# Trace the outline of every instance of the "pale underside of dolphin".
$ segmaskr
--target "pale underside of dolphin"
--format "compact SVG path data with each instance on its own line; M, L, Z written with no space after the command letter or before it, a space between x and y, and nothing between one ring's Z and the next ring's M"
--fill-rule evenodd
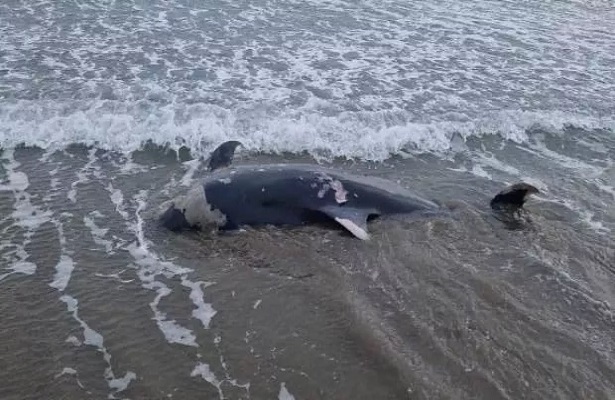
M231 160L217 160L218 165L224 166L203 177L203 181L186 194L173 200L160 217L162 224L172 230L219 228L223 230L233 230L245 226L261 226L265 225L294 226L330 221L334 221L358 238L364 240L369 239L367 221L378 216L415 213L446 213L447 211L434 202L427 200L390 181L373 177L353 175L315 165L295 164L284 164L229 167ZM526 184L516 184L504 190L493 199L491 204L494 209L503 206L518 208L522 206L528 194L536 193L538 189ZM225 156L232 159L233 150Z

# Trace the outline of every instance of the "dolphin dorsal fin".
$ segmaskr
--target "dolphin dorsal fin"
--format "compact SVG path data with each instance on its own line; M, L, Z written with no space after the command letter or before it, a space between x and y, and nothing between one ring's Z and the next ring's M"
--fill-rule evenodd
M324 213L337 222L356 237L362 240L369 240L370 236L367 229L367 217L371 214L370 210L359 209L350 207L331 205L333 206L324 206L319 208L318 210Z
M227 141L218 146L211 154L207 168L211 172L217 169L230 166L233 160L234 155L237 147L241 146L241 143L237 141Z

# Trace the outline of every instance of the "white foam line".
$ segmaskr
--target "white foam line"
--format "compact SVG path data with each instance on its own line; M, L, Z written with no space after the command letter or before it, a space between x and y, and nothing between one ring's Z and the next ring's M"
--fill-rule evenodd
M598 188L600 190L611 195L613 198L614 201L615 199L615 188L611 186L604 184L600 179L596 179L595 178L594 183Z
M542 197L536 196L541 202L550 203L561 205L567 209L573 212L578 214L581 221L586 224L594 231L599 234L605 235L611 232L611 229L605 226L602 222L593 220L594 213L581 206L576 202L572 200L567 199L557 198L553 196L548 197Z
M597 233L602 234L607 234L611 232L611 229L605 226L600 221L594 220L595 213L587 210L578 209L577 211L581 216L581 220L589 226L593 230Z
M527 146L536 152L544 158L552 162L554 161L564 168L578 172L586 178L598 178L606 169L606 168L593 165L571 157L566 156L555 151L548 149L546 145L539 141L535 144L528 143ZM518 147L523 150L525 147Z
M56 272L54 276L54 280L48 285L59 290L60 291L64 291L67 285L70 280L72 273L74 269L74 263L71 257L65 254L62 254L59 261L56 266Z
M192 331L180 325L174 320L168 318L166 314L159 309L160 301L171 293L171 289L164 283L155 279L159 275L169 278L180 275L182 285L191 289L190 298L196 307L192 313L193 317L201 322L204 328L208 329L212 319L217 314L211 304L205 303L204 298L203 288L211 285L214 283L200 281L194 282L186 277L192 270L161 259L157 254L150 249L150 244L144 233L144 221L141 214L146 207L147 191L143 190L132 198L138 204L135 213L135 220L131 222L124 204L124 198L121 192L109 185L108 190L112 195L112 200L117 210L124 218L128 227L134 234L136 240L126 248L134 260L134 264L138 267L137 274L144 288L156 291L156 296L149 305L154 314L153 318L156 322L159 329L163 334L167 342L192 347L200 347L196 342L196 337ZM217 388L220 400L225 398L221 386L222 382L211 371L208 364L200 363L192 371L191 376L200 376L206 381ZM227 380L233 384L249 389L249 385L237 385L236 380Z
M511 166L502 162L494 157L488 157L482 156L482 162L486 165L496 170L499 170L513 176L519 176L520 172L518 169Z
M295 397L287 390L285 382L282 382L280 387L280 391L278 395L278 400L295 400Z
M71 375L76 375L77 373L77 371L75 369L67 367L63 368L62 372L61 372L54 377L57 378L61 376L66 374Z
M84 338L84 344L96 347L98 351L102 353L107 366L104 373L104 377L106 380L110 389L115 393L109 394L109 398L115 398L114 395L123 391L127 388L131 381L136 379L136 374L131 371L127 371L123 378L116 378L111 365L111 356L107 349L104 346L104 339L102 335L94 330L82 319L78 316L78 300L67 294L60 296L60 300L64 302L67 306L67 310L72 314L73 318L79 323L83 330Z
M39 208L31 204L31 195L26 191L29 186L29 181L26 174L16 170L21 164L14 159L13 150L4 150L3 158L8 161L5 165L8 181L8 185L0 185L0 191L11 191L15 197L14 210L11 216L15 221L15 225L26 229L31 232L33 232L46 222L48 222L51 215L50 211L43 211Z
M126 271L127 270L123 270L118 273L106 274L104 274L96 273L95 276L105 278L112 278L116 279L121 283L130 283L134 281L134 279L122 279L120 275Z
M132 154L128 152L126 160L120 167L120 175L132 175L137 173L149 171L147 170L151 169L144 165L136 163L132 160Z
M43 201L46 203L51 202L60 184L60 180L57 178L51 178L50 181L50 189L47 193L43 198ZM57 170L57 168L49 172L50 175Z
M135 232L139 244L145 251L149 253L148 247L148 243L145 237L143 228L144 222L143 218L141 217L141 213L146 207L146 203L145 199L147 195L147 191L142 190L135 197L137 204L137 208L135 212L136 219Z
M31 200L31 196L27 191L29 184L29 180L26 174L16 170L21 164L14 159L14 150L8 149L4 151L2 158L8 162L4 162L8 183L0 186L0 191L5 191L12 192L15 199L13 207L14 209L10 216L14 221L13 225L26 230L24 234L24 241L20 244L14 244L17 248L14 253L16 258L6 255L3 257L10 265L7 273L0 275L0 281L15 273L19 273L27 275L31 275L35 274L37 268L36 264L26 260L30 255L24 250L30 242L33 235L39 227L50 220L51 212L42 210L38 207L32 205Z
M85 226L89 228L93 239L96 244L104 248L107 254L114 254L113 247L113 242L103 239L108 232L109 228L101 228L95 223L94 219L84 215L83 219ZM94 213L90 213L90 215L94 216ZM99 215L100 213L95 214Z
M482 166L478 164L475 164L470 171L473 175L491 180L492 180L492 176L482 168Z
M187 279L186 276L182 276L181 281L182 285L191 289L190 296L189 296L196 308L192 312L193 317L201 321L205 329L209 329L210 322L217 312L217 311L213 309L212 305L204 302L204 294L202 288L210 286L214 283L208 282L203 282L201 281L193 282Z
M69 343L77 347L81 346L82 344L82 343L76 336L72 335L71 335L64 341L67 343Z
M598 306L595 310L601 313L611 321L613 317L613 312L608 301L599 300L591 296L592 290L582 281L574 278L565 268L569 265L567 257L564 257L558 254L553 254L543 249L535 249L527 252L527 254L539 260L549 266L553 272L553 275L557 282L566 288L570 292L577 295L593 305ZM571 282L573 285L566 284Z
M59 221L54 220L53 222L57 229L61 253L60 258L55 268L56 270L53 281L48 285L57 289L61 292L65 290L71 278L74 267L74 262L66 248L66 243L67 243L63 228L63 224Z
M91 148L88 153L88 162L78 171L76 173L78 179L71 183L71 188L68 192L67 197L71 202L76 203L77 186L80 184L86 183L90 180L89 178L89 174L91 171L93 175L99 178L101 177L100 171L100 167L93 165L96 161L96 148Z
M225 379L220 382L226 382L238 388L245 389L248 400L250 397L250 382L243 384L238 383L238 381L230 376L226 363L220 349L220 344L222 340L221 336L217 335L214 339L214 343L219 356L220 363L224 371L225 375Z
M473 158L475 163L471 171L474 175L485 178L489 179L493 179L492 175L487 172L483 167L488 167L494 170L503 172L509 175L517 177L520 175L520 171L517 169L509 165L502 162L492 155L487 155L479 153L475 153Z
M141 245L139 241L126 247L134 259L136 264L140 267L137 274L144 288L156 291L157 295L154 300L150 303L150 307L154 313L154 317L167 342L180 344L188 346L198 347L195 340L195 335L188 329L179 325L175 320L168 320L166 314L160 311L158 307L161 299L172 292L164 283L155 280L156 276L161 275L169 278L181 273L186 273L191 271L191 270L180 267L170 262L161 261L153 254L148 251L146 246ZM135 231L139 232L139 228L136 226Z
M116 377L111 364L111 355L104 346L104 339L102 335L89 327L89 325L82 319L78 316L78 300L67 294L63 294L59 299L66 304L68 310L83 329L84 339L83 344L96 347L103 354L103 358L107 365L103 375L109 387L112 391L107 397L114 399L116 394L122 392L127 388L132 380L136 379L136 374L131 371L127 371L124 377L118 378ZM61 221L53 220L53 222L56 227L60 244L60 259L56 265L56 271L53 281L48 285L62 292L64 292L72 276L75 266L73 259L70 256L71 252L67 250L66 246L67 242L64 232L64 227ZM75 336L70 336L66 341L80 347L81 343ZM85 167L84 170L90 169L91 165L95 160L95 150L91 150L89 155L90 159L89 166ZM68 373L76 375L76 370L65 368L60 375ZM78 182L83 182L87 179L87 175L83 175ZM73 216L68 213L63 213L62 216L69 217ZM83 388L81 382L77 379L79 386Z
M89 327L78 315L78 300L69 295L62 295L60 298L67 306L68 311L72 313L73 317L82 327L84 331L84 344L97 347L103 353L103 357L107 364L104 375L110 389L117 393L121 392L127 388L131 380L136 379L136 374L128 370L123 378L116 378L111 366L111 356L103 344L103 336ZM74 263L66 248L66 239L63 229L63 223L54 220L58 233L61 251L60 259L56 266L56 271L53 281L48 285L62 292L64 292L71 278L74 267ZM69 339L74 345L75 341L79 343L78 338ZM113 393L108 396L114 398Z
M201 164L199 159L188 161L182 164L188 167L188 168L183 177L181 178L180 183L181 185L186 187L191 186L194 179L194 175L199 168Z
M140 214L146 205L145 198L148 191L142 191L134 197L137 202L136 223L129 224L129 228L134 232L137 240L126 248L132 256L136 265L140 267L137 274L144 288L156 291L157 295L154 300L150 303L150 307L154 313L154 317L167 342L180 344L194 347L198 347L195 335L188 329L180 325L174 320L169 320L166 314L159 310L158 306L162 298L170 294L171 290L163 283L155 280L156 276L162 275L168 278L179 275L189 284L193 284L184 277L193 270L181 267L171 262L160 260L156 254L149 250L149 244L144 234L143 226L144 222ZM193 299L197 307L197 315L204 318L202 322L209 324L207 319L208 315L215 312L213 308L209 309L197 300ZM123 201L116 204L118 211L124 208ZM199 294L195 292L195 297Z
M117 211L125 220L129 221L129 213L125 210L124 205L124 199L123 194L120 189L115 189L111 183L105 188L110 194L110 198L112 202L115 206Z
M0 275L0 281L11 275L15 273L20 273L26 275L33 275L36 271L37 266L34 263L26 261L18 261L14 263L10 266L10 272Z
M47 149L39 159L38 161L42 164L43 163L48 163L51 157L54 153L54 150L48 149ZM56 172L57 174L57 167L55 172L50 171L50 175L55 175Z
M218 380L215 375L211 370L208 364L199 362L192 371L190 376L193 377L200 376L206 381L218 389L219 399L223 400L225 398L221 387L223 381Z
M136 220L132 229L135 233L137 241L127 248L135 260L135 263L141 267L138 274L145 288L156 290L158 296L149 304L154 312L154 318L169 343L176 343L197 347L196 338L191 331L178 325L174 320L168 321L165 314L158 309L158 304L163 297L168 295L171 291L164 283L155 280L156 275L161 274L168 278L179 275L183 286L191 289L189 297L196 307L192 312L192 316L200 321L205 329L209 329L211 321L217 312L210 304L204 301L203 288L213 285L213 282L191 281L186 277L193 270L181 267L171 262L161 260L154 252L150 250L150 245L144 234L143 227L144 222L140 214L146 207L145 199L148 191L142 191L134 198L137 203ZM197 363L190 376L200 376L207 382L217 388L220 399L225 399L221 383L226 382L237 387L244 388L249 395L250 384L239 384L236 380L231 378L223 358L220 354L220 361L226 375L226 379L221 380L217 378L207 363ZM219 353L219 335L214 341Z
M76 381L80 388L85 389L85 388L78 378L78 373L75 369L68 367L64 367L62 371L60 373L56 374L54 378L56 379L64 375L70 375L75 376Z
M167 342L172 344L174 343L194 347L198 347L196 341L196 337L191 330L180 325L174 320L168 320L166 314L159 310L158 306L162 298L169 295L171 291L166 285L158 281L152 281L149 283L144 283L143 287L148 289L155 290L157 295L151 303L150 301L150 307L154 313L154 318L160 330L163 334ZM151 279L151 275L147 275L139 271L138 276L144 281Z

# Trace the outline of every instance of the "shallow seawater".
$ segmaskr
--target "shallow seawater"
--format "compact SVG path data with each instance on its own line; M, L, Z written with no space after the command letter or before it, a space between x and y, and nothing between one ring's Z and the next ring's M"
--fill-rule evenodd
M197 182L200 172L192 174L193 161L181 163L173 153L152 149L127 156L77 145L54 153L28 147L2 152L2 258L6 266L0 276L3 323L3 398L190 398L470 398L610 398L615 391L612 262L615 250L609 231L615 226L612 207L598 208L611 197L589 182L578 188L579 198L563 202L558 198L568 187L546 186L550 179L565 181L565 175L540 170L540 157L513 145L505 154L530 157L543 193L528 203L525 214L513 221L503 221L490 211L487 201L503 186L464 171L468 164L460 156L447 161L424 155L374 164L337 162L332 166L352 172L388 178L452 208L451 216L387 218L370 222L371 241L360 241L340 230L322 227L286 228L267 227L224 235L208 232L176 234L162 229L154 220L160 204ZM276 157L243 153L238 164L304 161L296 156ZM573 207L576 202L602 216L599 224ZM601 174L595 182L614 183ZM502 173L484 165L485 172Z
M615 8L612 1L382 1L198 1L4 0L0 7L0 400L109 398L136 399L615 399L615 117ZM247 228L231 235L212 232L170 233L156 223L160 205L199 182L205 173L200 160L226 139L243 142L237 164L318 163L351 173L386 178L452 210L448 215L383 218L369 222L371 241L360 241L332 226ZM523 180L541 189L517 218L505 218L490 211L489 200L505 186Z

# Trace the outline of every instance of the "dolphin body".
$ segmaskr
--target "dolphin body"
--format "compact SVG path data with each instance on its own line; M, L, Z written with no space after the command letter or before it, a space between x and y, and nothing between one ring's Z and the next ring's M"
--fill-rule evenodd
M217 171L205 178L204 182L185 196L175 200L161 217L162 224L172 230L203 228L212 222L223 230L236 229L244 225L254 226L267 225L296 226L330 220L335 221L360 239L368 239L367 220L381 215L402 214L423 211L436 211L440 209L435 203L421 198L397 185L385 180L350 175L312 165L292 164L235 167Z
M367 221L375 217L390 215L416 213L434 214L449 212L432 201L427 200L392 182L380 178L353 175L315 165L297 164L264 165L217 168L186 194L171 201L160 217L161 224L173 231L192 229L205 229L212 226L223 230L234 230L244 226L261 226L265 225L294 226L330 221L334 221L360 239L367 240L370 236L367 229ZM520 209L528 193L536 193L538 189L526 184L516 184L497 195L490 204L495 209L505 204ZM217 160L220 165L230 165L230 160ZM233 151L223 156L232 159Z

